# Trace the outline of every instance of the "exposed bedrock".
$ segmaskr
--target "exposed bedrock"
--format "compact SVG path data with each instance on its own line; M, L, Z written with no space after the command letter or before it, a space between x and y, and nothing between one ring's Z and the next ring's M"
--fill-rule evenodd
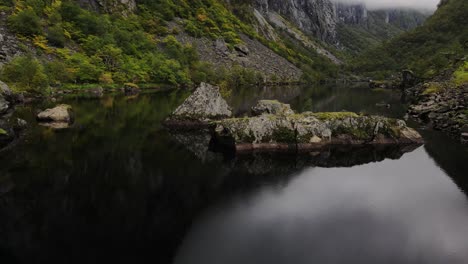
M423 143L421 135L413 129L407 126L404 121L378 116L367 116L349 112L319 113L306 112L302 113L295 113L289 105L273 100L263 100L253 107L251 117L231 118L232 112L230 108L219 92L217 87L202 83L198 89L166 120L166 126L174 130L181 128L195 130L202 127L211 129L212 135L212 144L233 149L238 152L259 150L268 151L281 151L290 152L319 150L331 145L346 146L381 145L407 145Z
M347 112L325 113L318 113L306 112L298 114L286 110L271 114L269 110L262 113L256 116L251 117L226 119L214 122L213 130L216 143L221 145L235 148L237 152L258 150L275 151L303 151L318 150L331 145L393 145L422 144L422 137L418 132L408 127L404 121L377 116L365 116ZM288 105L284 105L283 109L289 109ZM281 103L273 101L275 105Z

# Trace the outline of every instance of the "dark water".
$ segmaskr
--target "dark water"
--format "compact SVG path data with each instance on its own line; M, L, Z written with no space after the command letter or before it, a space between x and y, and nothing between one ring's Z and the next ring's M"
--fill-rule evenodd
M69 130L57 132L36 125L33 117L36 110L50 104L19 108L17 114L31 123L32 129L14 149L0 154L0 263L299 263L468 263L468 201L464 191L468 190L468 149L437 132L423 131L427 144L406 154L394 149L375 149L335 151L307 156L257 155L230 157L206 151L203 139L169 134L160 123L188 95L184 91L167 91L140 95L136 98L110 96L97 100L69 98L64 101L74 106L77 126ZM246 89L234 93L230 101L238 115L243 115L259 99L277 99L290 102L295 110L332 111L344 110L403 117L405 110L398 94L335 86L266 88L259 90ZM391 104L390 108L377 106L376 103Z

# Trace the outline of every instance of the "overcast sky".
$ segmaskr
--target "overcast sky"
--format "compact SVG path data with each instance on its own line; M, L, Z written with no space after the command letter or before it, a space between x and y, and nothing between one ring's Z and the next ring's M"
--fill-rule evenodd
M402 8L406 8L425 9L432 10L436 8L440 0L333 0L337 2L354 3L365 3L368 8L370 9L393 8L397 7Z

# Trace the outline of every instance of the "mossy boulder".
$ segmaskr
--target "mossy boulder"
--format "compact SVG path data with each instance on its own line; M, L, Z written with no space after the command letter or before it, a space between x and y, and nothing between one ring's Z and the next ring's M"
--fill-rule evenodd
M125 95L135 95L139 93L141 91L139 86L137 84L131 83L125 83L124 86L124 91Z
M287 115L294 114L294 112L291 108L289 104L284 104L276 100L260 100L257 104L257 105L252 108L252 114L256 116L262 115L262 114L283 115Z
M404 121L377 116L365 116L347 112L325 113L318 113L307 112L299 114L278 115L266 114L252 117L225 119L214 123L214 131L215 142L222 145L233 147L238 151L253 150L292 150L297 151L319 149L331 145L355 145L418 144L422 143L422 137L418 132L408 127Z
M208 127L210 122L214 120L220 120L225 118L229 118L233 115L231 109L221 95L219 87L205 83L201 83L194 93L187 98L182 105L179 106L165 122L165 125L174 129L178 128L195 129L201 127Z

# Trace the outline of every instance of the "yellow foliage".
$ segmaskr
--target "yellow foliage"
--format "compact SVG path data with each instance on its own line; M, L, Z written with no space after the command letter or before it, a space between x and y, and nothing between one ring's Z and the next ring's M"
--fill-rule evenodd
M458 70L454 72L453 77L454 77L454 81L457 86L468 83L468 62L465 62Z
M104 74L103 72L99 78L99 82L102 84L113 84L114 82L112 78L112 73L108 72L105 72Z
M205 22L207 19L208 18L207 15L203 14L201 14L197 15L197 17L198 21L203 22Z
M34 35L33 41L32 39L34 45L37 47L41 48L43 50L48 53L52 53L53 51L53 49L47 45L48 41L47 41L46 37L45 37L41 35L36 35L35 37Z

